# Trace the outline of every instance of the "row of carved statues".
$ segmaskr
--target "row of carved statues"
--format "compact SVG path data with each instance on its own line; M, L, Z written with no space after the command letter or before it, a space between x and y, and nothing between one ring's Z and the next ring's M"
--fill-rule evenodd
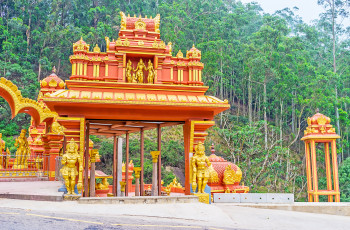
M145 65L142 59L141 58L137 65L136 69L133 68L131 60L128 60L128 62L126 68L126 76L127 82L132 83L144 83L144 70L147 71L148 71L147 82L148 83L154 83L154 80L156 76L156 72L152 63L150 59L148 62L148 66Z

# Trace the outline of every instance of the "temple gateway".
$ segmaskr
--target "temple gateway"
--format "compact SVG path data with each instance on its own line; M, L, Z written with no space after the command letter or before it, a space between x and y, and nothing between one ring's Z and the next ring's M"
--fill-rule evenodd
M247 192L247 187L238 185L242 174L238 166L227 164L225 160L214 155L210 158L205 156L203 143L207 135L206 130L214 125L214 116L230 108L229 102L205 94L209 87L203 85L202 72L204 65L201 61L201 52L194 46L184 54L180 51L173 57L171 41L167 45L160 37L160 15L154 18L130 17L121 12L121 24L118 39L105 38L107 51L103 52L97 44L92 48L82 38L73 44L73 53L70 57L72 68L70 79L63 82L54 72L40 82L41 89L37 101L23 98L20 92L12 82L2 78L0 82L0 94L10 105L13 117L20 113L29 113L32 117L32 123L29 129L29 139L25 139L25 129L20 141L21 148L27 144L30 151L23 157L15 160L7 158L6 168L11 170L0 172L0 176L14 176L14 170L28 176L39 171L51 180L55 180L59 174L64 178L67 194L81 194L86 197L96 195L97 190L108 189L107 178L113 178L112 195L117 196L120 189L126 197L131 191L145 196L146 189L144 184L143 171L144 147L143 143L145 130L158 129L158 148L151 152L153 159L153 182L151 188L151 195L162 195L161 172L162 151L161 146L161 127L183 125L185 157L185 182L183 192L187 195L194 193L205 193L205 188L208 182L222 192L226 191ZM107 175L94 169L98 151L93 149L93 145L89 139L89 135L102 135L114 138L113 175ZM140 132L140 165L136 167L129 160L129 134ZM122 134L126 141L125 164L121 166L121 138ZM224 162L224 168L217 174L214 169L222 164L217 162ZM133 171L135 171L136 185L131 184ZM97 186L94 182L97 177L103 179ZM181 187L174 180L173 187ZM60 162L56 162L61 150ZM22 156L22 152L17 153Z

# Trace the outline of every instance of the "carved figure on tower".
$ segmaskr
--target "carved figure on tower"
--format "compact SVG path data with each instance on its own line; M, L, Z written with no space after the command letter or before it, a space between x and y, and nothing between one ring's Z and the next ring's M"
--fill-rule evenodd
M153 64L151 61L152 60L149 60L147 69L145 69L149 71L148 76L148 83L154 83L154 80L156 73L154 69Z
M133 69L132 64L132 63L129 59L126 67L126 74L127 82L131 83L134 82L135 82L135 75L132 74Z
M139 62L137 65L136 69L133 70L136 72L136 79L138 83L143 83L144 81L144 75L143 71L146 70L147 70L147 69L141 58Z
M74 191L76 179L76 177L82 173L83 169L82 159L81 158L78 152L78 146L75 142L73 138L72 138L67 145L67 149L65 154L63 155L62 160L61 162L63 166L61 170L61 173L65 182L65 184L67 191L67 195L76 195ZM78 171L76 165L77 161L78 162L79 172Z
M204 193L204 190L207 184L209 177L209 168L211 164L207 156L205 156L205 148L202 142L199 142L195 149L195 154L192 158L191 160L192 172L193 173L192 178L192 188L194 192L195 192L198 185L198 193Z
M28 166L27 160L29 156L30 152L30 151L27 139L25 135L26 135L26 130L24 129L22 129L20 135L15 141L15 147L17 147L16 156L15 163L14 161L13 169L20 169L27 168Z

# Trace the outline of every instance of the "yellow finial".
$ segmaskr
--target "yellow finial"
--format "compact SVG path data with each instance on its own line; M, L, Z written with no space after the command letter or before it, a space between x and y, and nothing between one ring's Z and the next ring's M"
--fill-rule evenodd
M147 15L145 15L146 20L147 19Z
M53 66L52 71L54 73L56 73L56 69L55 66Z
M141 14L140 13L139 18L141 18Z
M128 17L130 17L130 14L128 14Z
M150 16L150 19L152 19L152 16Z
M134 14L134 19L136 16L136 14Z
M192 48L196 48L195 47L194 43Z

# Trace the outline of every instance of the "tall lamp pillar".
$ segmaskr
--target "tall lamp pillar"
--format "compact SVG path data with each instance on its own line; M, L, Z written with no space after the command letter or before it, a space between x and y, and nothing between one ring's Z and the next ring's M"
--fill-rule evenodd
M319 202L319 196L324 195L328 196L328 202L333 202L333 197L335 202L340 202L340 197L338 173L338 168L336 146L336 139L340 138L340 136L336 134L335 130L330 123L330 118L322 114L317 112L315 115L307 120L308 126L304 132L304 136L301 140L305 141L305 148L306 170L307 179L308 199L309 202ZM317 144L321 144L324 148L326 172L327 184L327 188L324 190L319 190L318 184L317 167ZM331 169L333 169L333 176L331 170Z
M140 196L140 179L141 167L134 167L135 175L135 196Z
M158 172L157 167L158 157L160 153L160 151L151 151L153 165L152 180L152 185L151 196L156 196L158 195L157 180L157 176Z

